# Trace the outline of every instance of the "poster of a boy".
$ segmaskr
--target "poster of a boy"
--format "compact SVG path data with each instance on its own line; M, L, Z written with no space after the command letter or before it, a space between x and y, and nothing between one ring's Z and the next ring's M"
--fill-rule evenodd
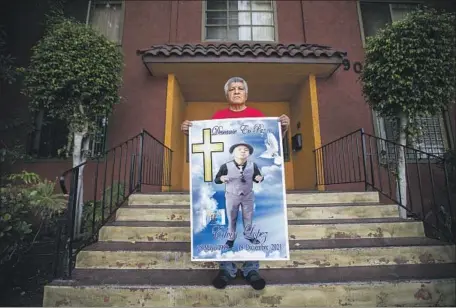
M233 160L226 163L221 166L215 178L214 182L218 184L225 184L226 213L228 222L228 238L226 245L232 249L236 236L236 225L239 209L241 206L244 231L244 237L253 244L261 244L258 240L252 236L254 204L253 182L259 183L263 181L263 177L258 167L254 162L248 161L254 150L252 146L244 142L232 145L229 151L234 156Z

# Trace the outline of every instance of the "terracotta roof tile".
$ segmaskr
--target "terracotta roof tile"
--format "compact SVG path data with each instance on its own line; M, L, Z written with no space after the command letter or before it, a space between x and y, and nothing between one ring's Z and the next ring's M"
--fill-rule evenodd
M155 45L148 49L138 50L137 55L170 57L189 56L211 56L215 57L226 56L234 56L241 57L245 56L264 57L329 57L344 58L347 53L343 51L336 50L326 46L311 44L251 44L245 43L243 44L234 43L230 44L191 44L175 45L171 44L159 45Z

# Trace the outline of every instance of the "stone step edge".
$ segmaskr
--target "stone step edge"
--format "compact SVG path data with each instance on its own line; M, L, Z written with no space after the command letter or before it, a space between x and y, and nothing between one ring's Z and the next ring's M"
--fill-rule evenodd
M287 209L296 208L338 208L363 207L367 208L386 207L398 207L398 204L382 203L371 203L373 204L365 203L358 203L360 204L352 203L343 203L339 204L291 204L287 205ZM151 209L164 210L185 209L190 210L190 205L185 205L179 204L175 205L171 204L166 205L164 204L151 205L143 204L144 205L136 204L131 205L124 205L118 209Z
M347 239L332 239L310 240L289 240L289 247L293 250L339 249L351 249L374 248L416 247L437 246L451 246L455 247L455 245L450 243L444 242L438 240L422 237L401 237L396 238L369 238ZM190 242L135 242L135 243L124 241L99 241L89 246L85 247L82 251L157 251L184 252L190 252L191 245Z
M453 279L456 275L456 263L444 263L442 264L417 264L385 265L342 267L293 268L261 269L261 274L268 284L295 284L347 282L398 281L410 280ZM212 280L217 273L218 269L201 269L197 270L165 269L158 270L150 269L74 269L72 281L68 281L69 285L77 286L94 285L149 285L152 281L154 286L195 286L199 285L210 286ZM245 283L242 279L233 280L233 285Z
M381 247L349 248L309 249L303 250L290 248L290 260L279 260L272 262L264 261L260 263L260 269L273 268L297 268L330 267L374 266L382 264L452 264L456 263L456 258L453 247L441 246L403 246L399 247ZM84 250L77 255L76 268L142 269L185 269L200 270L206 268L217 268L217 261L203 259L192 261L190 251L134 251L130 250L104 251Z
M346 285L354 284L361 285L383 284L414 283L421 283L444 282L456 284L456 278L450 278L448 278L400 278L393 280L367 280L357 281L323 282L295 283L286 284L284 283L267 283L267 287L284 286L290 287L311 286L323 286ZM56 279L46 285L45 288L62 287L100 288L98 287L117 289L147 289L151 288L156 289L157 285L153 284L130 284L126 285L120 284L85 284L75 283L75 280L71 279ZM172 288L176 289L181 288L212 288L212 285L204 284L199 285L160 285L160 287L167 288ZM227 288L251 288L251 286L247 284L238 283L227 286ZM241 280L240 275L235 280ZM99 269L91 269L95 271ZM215 269L213 274L216 274Z
M350 203L378 203L380 200L378 192L323 192L319 193L286 193L287 201L292 203L296 202L292 200L288 201L288 197L296 198L296 196L300 196L303 198L314 197L321 198L319 197L325 198L325 196L330 196L331 199L334 195L338 195L342 197L342 198L346 197L350 198L351 196L353 200L347 201ZM132 194L128 200L128 204L139 202L137 199L152 198L156 197L162 200L166 198L170 199L175 198L180 202L184 202L188 203L190 199L190 194L168 194L164 195L156 194ZM343 203L343 201L335 200L327 201L325 202L335 204L339 203ZM182 200L182 196L183 197L189 200ZM148 203L153 201L147 200L147 204ZM362 195L362 198L357 197ZM365 200L358 200L363 199Z
M324 283L281 285L277 284L268 284L265 290L260 292L253 290L248 284L229 286L224 290L219 290L207 285L201 286L164 287L159 289L155 286L141 285L119 286L115 285L74 287L68 286L45 286L43 306L48 307L53 307L65 305L82 306L114 306L179 307L192 307L196 306L205 307L224 306L249 307L262 307L269 306L274 307L289 306L293 307L358 306L400 306L404 307L425 306L456 306L454 291L456 283L455 279L436 279L432 280L413 280L389 282L379 281L374 281L370 283ZM230 298L237 301L229 301Z
M394 223L423 223L417 220L397 218L387 217L385 218L365 218L343 219L325 219L317 220L313 219L305 220L288 220L288 225L325 225L348 224L371 224ZM106 223L104 227L190 227L190 221L113 221L113 222Z
M448 246L442 245L423 245L419 246L390 246L368 247L357 247L335 248L313 248L301 249L298 247L290 247L290 252L309 252L313 253L321 251L332 252L336 255L340 251L346 252L350 251L355 252L359 255L363 255L363 251L367 251L371 250L376 251L384 250L407 249L434 249L436 253L436 251L440 249L444 249ZM159 250L147 249L142 250L134 249L103 250L98 249L82 249L79 253L129 253L135 254L136 253L162 253L166 254L170 253L188 254L190 257L190 250L184 250L162 249ZM290 258L290 260L275 260L272 262L280 262L297 261ZM196 263L206 262L203 258L195 261L190 260L189 262L198 262ZM451 263L456 262L456 258L450 262ZM207 262L219 262L217 261L211 260ZM243 262L241 261L232 261L235 262ZM268 262L267 260L264 262Z
M330 190L326 191L314 190L289 190L285 192L288 194L324 194L345 193L375 193L377 192L369 191L344 191ZM148 193L142 192L136 192L131 195L160 195L164 196L169 195L189 195L190 191L158 191L156 192L152 192Z
M358 195L378 195L379 193L375 191L286 191L286 195L323 195L340 194L345 195L349 194ZM191 191L186 191L184 192L155 192L147 193L137 192L130 195L132 196L142 196L140 197L149 196L189 196Z

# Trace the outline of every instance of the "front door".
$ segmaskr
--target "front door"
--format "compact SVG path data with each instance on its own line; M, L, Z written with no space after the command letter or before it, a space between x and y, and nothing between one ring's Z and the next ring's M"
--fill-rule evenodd
M188 102L186 108L185 115L185 119L192 120L204 120L211 119L212 116L216 111L227 107L227 102ZM263 103L259 102L248 102L247 104L252 107L260 110L268 117L277 117L283 114L286 114L290 116L289 109L289 102L267 102ZM287 134L287 143L285 144L288 148L288 152L285 148L284 151L289 153L285 157L285 173L286 189L291 191L294 187L292 160L290 140L291 140L290 134ZM182 173L171 176L177 176L182 179L182 191L189 191L189 168L187 138L184 138L184 149L186 149L184 155L181 159L184 160Z

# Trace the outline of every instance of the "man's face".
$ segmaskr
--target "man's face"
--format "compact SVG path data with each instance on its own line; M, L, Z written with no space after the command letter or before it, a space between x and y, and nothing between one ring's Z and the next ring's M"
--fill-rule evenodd
M232 83L231 83L228 89L228 101L232 104L244 104L246 101L247 97L246 92L244 86L242 82L234 82Z
M234 150L234 154L235 158L242 159L246 159L248 158L250 154L249 149L245 146L242 145L237 147Z

